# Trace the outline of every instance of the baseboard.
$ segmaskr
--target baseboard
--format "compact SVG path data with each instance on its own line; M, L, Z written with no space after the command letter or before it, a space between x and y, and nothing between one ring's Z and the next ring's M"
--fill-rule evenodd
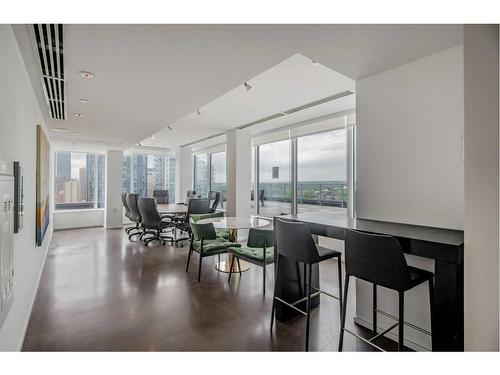
M430 349L422 346L410 340L406 339L404 339L404 345L409 348L416 351L423 351L427 352L431 351ZM364 327L370 330L372 329L372 323L365 320L361 318L355 317L354 318L354 322L359 325ZM388 333L383 336L386 337L396 342L398 341L398 337L395 333L391 332ZM377 323L378 331L380 332L389 327L379 327L379 323L378 325Z
M90 225L88 226L82 226L66 227L54 229L54 231L62 231L66 230L81 229L94 228L103 227L103 225Z
M20 342L18 343L17 350L22 352L22 348L29 323L31 316L31 314L34 304L38 290L39 285L44 267L54 230L52 226L51 226L46 239L46 243L43 250L44 254L37 280L36 286L34 289L33 295L31 299L29 310L24 324L23 331Z

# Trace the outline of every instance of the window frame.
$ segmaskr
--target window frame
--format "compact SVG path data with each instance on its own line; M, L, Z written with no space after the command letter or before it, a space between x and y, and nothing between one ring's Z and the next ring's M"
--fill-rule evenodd
M52 180L53 186L52 185L53 199L52 208L54 213L65 212L79 212L102 211L106 209L106 201L105 197L106 185L106 153L97 151L91 152L74 150L56 149L53 154L54 171ZM70 170L72 163L72 154L84 154L85 158L89 154L95 155L96 165L93 171L96 191L94 195L93 206L86 208L82 207L72 208L57 208L58 203L56 201L56 191L57 185L56 181L57 177L57 153L70 153ZM103 207L98 207L99 201L99 156L104 157L104 170L102 174L104 179L103 186L103 195L104 193ZM69 204L74 204L83 203L85 202L66 202ZM88 167L86 163L85 168ZM84 203L91 203L87 201Z

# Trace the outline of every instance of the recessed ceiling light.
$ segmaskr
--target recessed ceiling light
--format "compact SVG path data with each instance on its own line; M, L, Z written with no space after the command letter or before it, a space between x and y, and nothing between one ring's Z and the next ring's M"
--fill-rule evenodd
M64 133L68 132L68 129L64 128L51 128L51 131L54 132L60 133Z
M318 61L314 60L312 60L312 64L316 66L320 65Z
M85 79L92 79L95 75L94 73L87 71L80 71L79 74Z
M86 115L76 112L74 114L75 117L80 118L80 117L84 117Z
M251 84L250 86L246 81L244 84L244 85L247 91L251 90L252 88Z
M79 99L80 104L81 103L85 103L84 104L89 102L87 101L89 100L83 98Z

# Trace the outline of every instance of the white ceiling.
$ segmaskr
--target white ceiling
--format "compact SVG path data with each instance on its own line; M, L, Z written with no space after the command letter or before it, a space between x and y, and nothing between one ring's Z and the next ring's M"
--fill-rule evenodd
M65 25L65 57L67 84L67 120L46 120L48 127L62 127L81 134L70 137L77 141L83 139L90 143L109 144L109 148L127 148L139 141L180 120L249 80L279 63L299 53L352 79L358 79L408 62L462 42L462 27L458 25ZM41 92L39 78L33 76L33 52L29 55L26 44L29 26L13 25L43 111L45 106ZM183 136L170 141L170 147L186 143L183 137L205 132L204 128L188 128ZM95 79L85 81L77 74L81 69L95 73ZM288 93L291 101L298 100L300 94ZM86 117L74 118L73 112L85 113ZM265 109L255 107L247 109L259 112ZM88 104L79 103L80 98L88 99ZM219 124L210 123L215 129Z
M310 58L296 54L253 78L247 82L252 88L248 91L243 84L239 86L204 106L199 108L200 114L195 111L183 118L171 124L171 129L165 128L154 134L154 139L149 138L144 140L140 144L151 146L172 148L181 144L187 144L266 117L333 95L347 91L355 92L355 81L321 65L314 65ZM256 125L251 128L254 133L264 131L291 123L319 116L355 108L355 99L354 94L340 99Z

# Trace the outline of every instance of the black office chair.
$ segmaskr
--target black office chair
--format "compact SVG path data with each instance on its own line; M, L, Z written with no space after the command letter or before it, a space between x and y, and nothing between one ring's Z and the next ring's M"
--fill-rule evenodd
M130 193L126 195L126 203L130 213L129 219L136 224L136 232L129 234L129 240L132 240L133 236L139 235L139 240L141 239L144 233L144 229L141 227L141 223L142 219L139 211L137 202L138 198L138 194Z
M346 270L344 296L345 303L342 309L341 326L339 345L339 351L342 351L344 330L378 349L384 351L374 343L377 338L384 335L399 325L398 340L398 350L403 351L404 327L404 292L428 280L429 285L431 320L431 332L432 328L433 294L433 283L434 273L408 266L398 239L392 236L372 234L353 230L346 230L345 245L345 264ZM345 327L345 322L347 306L347 299L349 280L351 276L373 283L373 337L369 339L362 338ZM377 335L377 285L397 291L399 295L399 317L397 323Z
M186 215L176 222L176 228L182 231L188 233L189 237L180 238L176 239L177 243L181 242L181 248L191 237L191 228L189 223L189 219L191 214L205 214L209 213L209 204L210 202L208 198L193 198L188 201L188 206L187 210Z
M130 211L126 202L126 199L127 193L122 193L121 196L122 204L125 210L125 215L128 219L132 221L131 219L131 215ZM128 235L130 232L134 230L138 230L138 227L136 223L135 225L124 228Z
M187 206L190 200L197 197L197 192L194 190L188 190L186 194L186 198L185 202L176 203L179 204L183 204Z
M273 300L271 320L271 332L273 325L277 301L282 303L298 311L297 304L306 299L306 312L300 310L302 314L306 316L306 329L305 348L308 352L309 344L309 332L311 303L311 299L322 293L339 300L341 308L342 306L342 279L341 252L326 248L315 244L313 237L307 224L302 222L291 221L276 217L275 222L276 244L275 242L276 260L275 278L279 271L280 263L280 259L284 257L304 265L304 290L306 290L305 297L297 301L288 302L276 296L276 280L273 296ZM312 275L312 265L332 258L337 258L339 278L339 297L334 296L311 285ZM316 293L311 293L313 288Z
M166 239L173 243L173 237L163 235L165 230L174 227L174 223L170 219L162 218L157 209L156 203L153 198L139 198L137 202L139 211L142 219L142 225L145 230L143 235L146 245L153 241L158 241L165 246ZM152 237L145 237L147 235L152 235Z
M157 204L168 204L169 202L169 191L167 190L153 190L153 197L154 199L155 197Z
M216 191L210 191L208 194L208 198L210 202L209 204L210 208L210 213L212 213L216 212L216 210L220 202L221 198L221 193Z

